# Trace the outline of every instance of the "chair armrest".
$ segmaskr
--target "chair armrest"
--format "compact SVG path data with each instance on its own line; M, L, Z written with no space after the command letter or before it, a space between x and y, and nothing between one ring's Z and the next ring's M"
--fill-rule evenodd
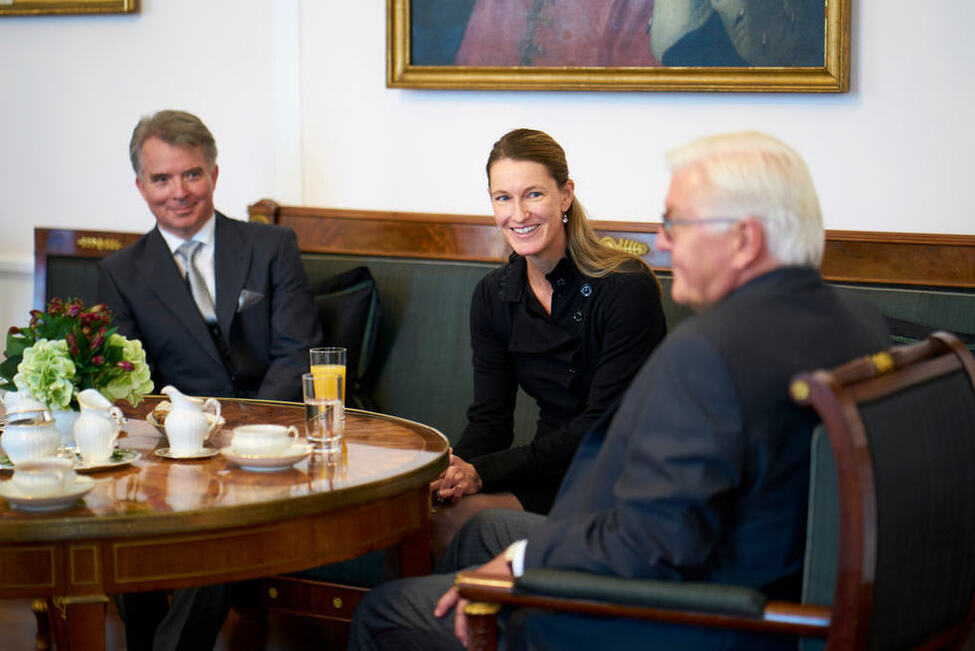
M720 613L761 618L767 601L764 594L751 588L710 583L679 582L645 579L630 579L582 572L545 569L530 569L514 582L514 593L542 595L560 598L592 600L656 608L690 610L701 612Z
M679 583L650 580L623 579L578 572L551 570L530 570L518 579L475 572L463 572L457 575L456 584L462 597L471 601L495 603L515 607L531 607L563 612L641 619L815 637L827 637L831 609L786 602L767 602L763 594L749 588L696 583Z

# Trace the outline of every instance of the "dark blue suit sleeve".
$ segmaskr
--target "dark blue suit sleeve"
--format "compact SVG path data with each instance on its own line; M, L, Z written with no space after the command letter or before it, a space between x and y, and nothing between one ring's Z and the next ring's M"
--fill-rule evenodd
M293 399L300 394L300 375L309 370L308 348L319 345L322 337L317 311L311 297L294 232L288 229L280 239L279 249L272 259L269 272L271 291L271 322L268 354L269 364L258 393L259 397L274 399Z
M106 304L112 312L112 323L117 329L117 333L131 339L141 339L141 335L134 318L118 287L114 278L104 264L99 264L98 297L99 302Z
M686 336L666 342L632 382L603 440L595 431L587 437L563 485L563 489L549 518L530 537L526 551L526 566L581 570L632 577L674 578L677 568L700 565L714 549L727 514L726 498L740 482L745 461L742 414L729 372L712 345L703 338Z

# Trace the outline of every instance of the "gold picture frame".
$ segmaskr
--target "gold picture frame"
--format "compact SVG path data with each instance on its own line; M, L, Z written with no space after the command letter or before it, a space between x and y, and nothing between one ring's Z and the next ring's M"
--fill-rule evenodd
M77 14L111 14L132 13L138 11L138 0L0 0L0 16L11 15Z
M852 0L823 0L824 24L812 23L816 31L814 44L818 47L818 36L822 33L822 65L782 66L741 65L727 66L664 65L656 67L625 66L521 65L468 65L442 62L418 64L413 62L414 42L413 6L416 2L422 16L443 15L443 11L432 11L426 7L446 6L436 0L387 0L387 86L395 88L499 90L664 91L773 92L845 92L849 90L850 66L850 17ZM504 5L495 1L493 11L497 14ZM454 27L452 39L458 43L458 30ZM469 7L484 0L466 0ZM741 0L738 7L747 4L747 0ZM646 31L650 35L651 24L647 24ZM763 31L761 41L764 45L766 35ZM546 4L535 2L536 7Z

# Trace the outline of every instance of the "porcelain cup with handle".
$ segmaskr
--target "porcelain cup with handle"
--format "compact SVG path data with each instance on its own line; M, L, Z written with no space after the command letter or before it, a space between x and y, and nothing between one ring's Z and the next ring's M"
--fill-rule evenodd
M52 457L44 459L35 459L16 464L11 482L22 495L30 497L49 497L63 494L75 484L77 476L73 468L73 460Z
M280 456L294 444L299 434L298 429L293 426L287 427L282 425L266 424L252 424L234 427L231 443L231 448L235 453L246 456L261 457L269 457Z

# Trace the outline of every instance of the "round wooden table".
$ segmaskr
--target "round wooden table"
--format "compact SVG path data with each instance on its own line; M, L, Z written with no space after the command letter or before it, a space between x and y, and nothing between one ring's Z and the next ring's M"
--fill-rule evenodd
M141 454L132 464L91 474L97 486L72 508L52 513L21 512L0 499L0 594L4 597L50 597L55 605L54 622L73 648L104 648L104 609L111 594L229 582L301 570L351 558L372 551L398 544L403 575L429 573L429 485L446 467L449 442L439 431L418 423L374 413L348 410L342 450L316 453L286 470L263 474L241 469L221 455L199 460L166 460L153 452L168 445L165 436L143 418L161 398L151 398L130 410L118 446ZM304 406L296 403L220 399L225 424L206 444L216 450L229 444L232 427L247 423L295 425L303 432ZM0 474L0 481L10 480L8 472Z

